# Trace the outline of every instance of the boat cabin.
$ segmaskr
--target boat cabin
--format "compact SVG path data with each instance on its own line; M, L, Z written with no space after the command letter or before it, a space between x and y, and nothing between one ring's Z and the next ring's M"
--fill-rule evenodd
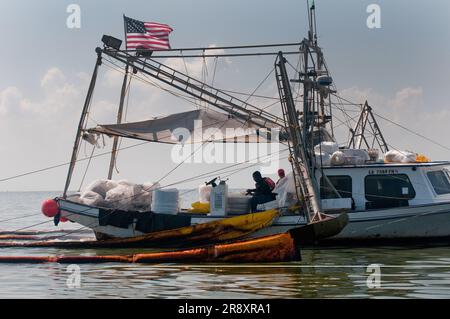
M448 169L450 162L412 163L381 163L352 166L330 166L324 167L316 172L317 181L320 185L320 194L322 205L325 210L349 209L353 211L361 211L420 205L450 201L450 174Z

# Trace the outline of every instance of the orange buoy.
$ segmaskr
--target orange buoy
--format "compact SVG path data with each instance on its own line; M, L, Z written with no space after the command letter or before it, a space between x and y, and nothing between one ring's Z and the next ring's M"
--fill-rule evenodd
M55 216L59 213L59 207L57 202L53 199L48 199L43 202L41 208L42 213L47 217L49 217L51 218Z

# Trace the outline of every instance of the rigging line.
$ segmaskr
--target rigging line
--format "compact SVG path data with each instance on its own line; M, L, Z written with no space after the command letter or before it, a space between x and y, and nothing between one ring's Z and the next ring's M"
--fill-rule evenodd
M183 51L181 51L180 54L181 54L183 63L185 70L187 76L190 77L189 72L187 66L187 62L186 64L185 58L183 54ZM197 109L201 108L200 107L200 102L196 99L194 97L195 104ZM191 96L190 98L192 98Z
M257 86L253 91L248 97L245 101L246 104L253 96L258 90L272 74L274 72L275 68L274 66L267 75Z
M300 86L300 82L294 82L293 86L292 91L295 92L297 91L297 95L299 94ZM297 62L297 66L295 68L296 72L298 73L299 68L300 70L301 55L299 55ZM297 90L296 86L298 85L298 90ZM297 77L297 74L296 75Z
M344 116L346 123L345 125L350 129L352 128L351 125L351 119L349 115L341 108L340 108L336 105L335 104L335 108L339 109ZM350 141L351 137L351 132L349 129L347 136L347 141ZM336 118L336 115L335 116Z
M277 100L277 101L271 103L266 106L265 106L260 109L265 110L279 103L280 103L280 99L278 98L273 98ZM298 102L298 98L302 96L299 92L294 99L295 102Z
M406 127L387 118L372 110L372 113L382 119L405 130L410 133L422 138L449 151L450 151L450 147L444 145L432 139L414 131ZM342 98L336 94L332 94L339 98L347 102L348 103L352 103L352 102L343 98Z
M92 158L94 154L96 146L94 144L93 147L87 164L86 167L85 171L79 186L78 191L80 191L84 182L86 176L90 166ZM86 142L85 145L87 144Z
M450 147L444 145L432 139L414 131L406 127L387 118L386 118L375 112L373 112L373 114L384 120L401 128L405 130L410 133L422 138L428 141L445 149L446 150L450 151Z
M228 93L233 93L233 94L249 96L251 95L250 93L246 93L232 90L220 89L219 87L218 90ZM253 94L253 97L266 99L279 100L279 98L275 97L266 96L262 95L259 95Z
M190 156L186 158L178 164L171 170L167 173L161 178L156 182L158 183L160 182L167 177L181 166L189 159L193 156L206 144L212 141L208 140L207 141L203 141L200 146L189 155ZM210 138L214 135L215 135L218 130L221 130L226 123L226 121L224 121L220 128L216 128L216 130L208 137Z
M190 96L184 96L184 95L173 92L154 83L148 80L142 78L136 75L130 75L135 78L139 81L162 90L175 96L183 99L190 103L194 104L193 102L188 99L195 99ZM114 70L123 74L125 73L114 63L113 63L117 68L111 66L105 63L104 65ZM106 60L105 58L105 61L110 62Z
M125 106L124 119L122 122L127 122L127 118L129 106L129 101L131 89L131 82L133 77L130 76L128 82L128 83L125 94L126 96L126 102ZM117 161L119 153L118 149L121 147L123 139L119 137L118 140L119 141L117 149L115 154L114 167L116 173L119 173L119 170L117 165L118 161Z
M275 67L273 67L267 75L257 86L253 91L247 98L244 103L247 104L249 103L247 103L257 91L265 82L271 75L275 70ZM264 110L265 109L260 109L256 108L260 113L261 114ZM247 121L243 123L242 127L246 124L247 124Z
M351 106L356 106L360 107L364 105L360 103L344 103L342 102L338 104L342 105ZM359 111L357 110L351 110L354 111ZM336 103L331 103L334 104ZM350 111L349 109L348 111Z
M185 58L199 58L206 57L204 58L226 57L244 57L267 56L275 56L279 54L279 51L275 52L269 52L247 53L225 54L204 54L200 55L198 54L188 55L184 55ZM181 56L175 55L161 55L159 56L155 55L150 58L155 59L177 59L181 58ZM285 51L284 50L283 55L298 55L302 53L298 51ZM119 51L122 52L124 51Z
M296 42L292 43L286 43L264 44L247 45L235 46L228 46L212 47L208 47L186 48L178 48L163 50L166 51L196 51L217 50L222 50L243 49L259 48L270 47L275 47L296 46L300 46L302 42ZM122 50L119 52L135 52L139 50L137 50Z
M70 164L70 162L67 162L63 163L51 166L36 170L23 173L12 176L6 178L0 179L0 182L2 182L22 177L42 172L61 167L66 166ZM144 142L135 144L125 147L124 147L119 150L124 150L150 143L150 141L146 141ZM112 152L110 151L108 152L100 153L93 156L93 158L101 157L102 156L108 155ZM78 159L75 161L78 162L84 161L90 159L87 157L84 158Z
M213 75L211 83L211 87L215 86L214 85L215 80L216 72L218 61L218 57L216 57L215 60L214 64Z
M299 73L299 70L295 67L286 59L287 64L297 73Z
M232 171L233 172L224 176L225 177L229 177L237 173L249 168L253 167L257 165L259 165L259 163L255 163L250 165L249 165L243 168L236 169ZM282 160L289 158L290 155L282 157L279 159Z
M147 79L148 78L144 79L138 75L132 74L131 76L141 82L157 88L162 90L176 97L183 99L189 103L196 105L193 101L197 100L194 97L177 93L161 86ZM106 63L104 65L114 70L123 74L125 73L117 64L106 59L104 60L114 65L115 67L111 66Z
M202 75L202 81L200 82L206 83L208 78L208 73L207 66L205 58L205 51L203 51L202 58L202 67L201 71ZM208 103L204 102L203 101L204 105L203 108L207 109L207 107Z
M129 77L128 84L126 91L126 96L127 96L125 108L124 119L125 123L127 120L128 111L129 107L129 103L131 88L131 82L133 78L134 77Z
M345 98L344 98L336 93L331 93L333 92L329 93L334 96L340 100L340 101L344 101L349 104L347 105L352 105L360 107L364 104L358 103L356 103L349 100ZM333 84L333 88L337 91L335 84ZM342 102L341 103L342 105Z
M29 229L33 227L49 223L49 222L53 222L52 218L51 220L46 220L42 222L37 223L27 226L11 231L14 232L18 232L24 230Z
M177 183L177 184L174 185L184 184L185 182L189 182L202 179L205 178L216 176L218 172L221 172L220 175L225 174L227 174L222 177L227 177L232 176L232 175L250 168L260 164L261 163L253 163L253 164L243 167L236 168L228 170L226 169L230 168L230 166L214 171L202 174L197 176L193 178L187 179ZM288 151L288 149L284 149L284 150L277 152L268 156L265 156L269 158L272 157L277 153L279 154L283 152ZM290 156L285 156L280 158L280 160L283 160L288 158ZM162 187L161 188L169 187L170 186L175 186L171 184L169 184ZM240 163L236 164L231 166L236 166L246 164L244 163ZM189 192L192 191L191 189Z
M285 149L276 151L264 156L259 156L255 158L241 162L229 165L227 167L218 169L192 177L179 181L175 182L174 183L165 185L159 188L160 189L168 187L182 184L188 182L204 178L205 177L212 176L219 172L227 169L230 168L242 165L255 160L259 160L262 158L269 158L277 154L288 151L288 148ZM254 164L257 165L258 163Z
M342 121L338 119L340 122L339 124L334 126L334 128L337 128L343 125L345 125L347 124ZM358 119L360 115L358 114L354 116L351 118L352 121L356 121L357 117Z
M28 217L37 216L37 213L32 213L34 214L31 214L23 216L15 217L7 219L1 220L0 219L0 223L1 223L13 220L19 219L23 219Z
M360 115L358 114L352 117L346 116L345 116L345 112L341 112L344 114L344 120L339 119L339 117L335 115L334 115L338 121L342 124L340 125L345 125L347 128L352 129L354 129L353 128L352 124L355 122L357 122L357 117L358 119ZM352 123L350 123L351 121Z

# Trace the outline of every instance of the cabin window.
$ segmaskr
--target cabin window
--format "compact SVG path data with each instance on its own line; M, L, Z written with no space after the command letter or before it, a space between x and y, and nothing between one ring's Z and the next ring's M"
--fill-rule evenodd
M430 181L437 195L449 194L450 192L450 185L448 173L447 173L443 171L433 171L427 173L428 178Z
M408 206L409 204L408 200L413 199L416 195L414 188L411 183L408 176L404 174L394 174L392 175L368 175L365 179L365 196L367 201L366 206L367 209L375 209Z
M341 198L352 198L352 178L349 176L327 176L328 180L322 177L320 180L320 193L322 199L327 199L340 198L333 189L334 188L339 194ZM329 181L331 184L333 185L329 185Z

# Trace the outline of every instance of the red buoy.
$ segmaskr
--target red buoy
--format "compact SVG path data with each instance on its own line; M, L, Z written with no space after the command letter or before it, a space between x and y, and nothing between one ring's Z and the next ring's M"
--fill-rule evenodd
M42 203L41 210L44 215L51 218L58 214L59 210L58 203L53 199L50 199L46 200Z
M63 223L68 221L69 220L65 217L61 216L60 218L60 222L62 222Z

